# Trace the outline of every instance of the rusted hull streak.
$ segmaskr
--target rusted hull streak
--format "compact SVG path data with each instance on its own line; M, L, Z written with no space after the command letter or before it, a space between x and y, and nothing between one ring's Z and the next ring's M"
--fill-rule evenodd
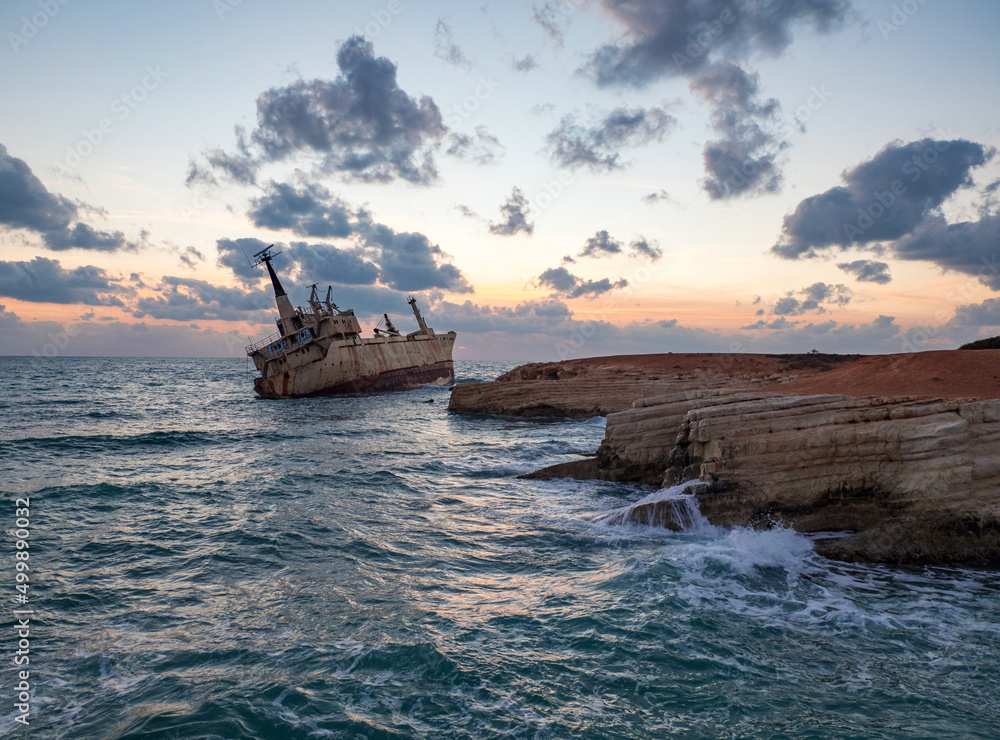
M410 390L425 385L450 385L454 383L453 361L449 360L431 365L398 369L339 383L314 391L298 394L282 395L264 388L265 379L259 378L255 379L255 390L262 398L275 399L294 397L301 398L373 392Z

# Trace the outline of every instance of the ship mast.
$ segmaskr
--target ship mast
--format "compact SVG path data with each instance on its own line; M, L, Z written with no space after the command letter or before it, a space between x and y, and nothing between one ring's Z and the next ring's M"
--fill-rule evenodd
M429 334L428 328L416 304L416 299L412 294L409 298L408 302L411 307L420 328L420 332L424 334Z
M295 329L291 321L295 316L295 311L289 300L283 287L271 264L272 258L282 252L270 253L274 246L273 244L254 255L252 263L254 267L264 263L268 271L274 291L276 304L282 324L283 333L290 333Z

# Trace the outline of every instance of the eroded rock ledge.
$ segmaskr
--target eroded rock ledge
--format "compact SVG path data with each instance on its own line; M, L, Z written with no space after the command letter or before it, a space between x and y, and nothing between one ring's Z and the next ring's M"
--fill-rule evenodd
M766 527L781 524L805 533L850 532L850 536L815 540L818 552L838 559L894 563L958 563L1000 565L1000 399L1000 351L990 357L980 353L944 353L864 359L788 379L792 372L758 381L745 375L724 381L725 372L709 373L685 383L630 379L611 404L613 377L590 379L606 398L573 407L572 382L558 392L566 399L553 405L551 389L529 391L531 380L506 379L509 388L477 393L495 404L493 413L511 413L496 401L506 394L517 399L518 410L551 406L567 417L566 410L608 408L635 394L627 409L608 411L606 435L594 458L570 462L534 473L530 477L579 477L669 485L696 478L703 483L690 492L713 525ZM671 526L672 504L662 502L633 507L622 519ZM823 386L849 387L852 372L859 390L901 388L899 393L879 395L823 393ZM926 392L935 387L954 397L937 399ZM965 387L976 394L991 398L962 398ZM547 366L543 372L558 375L560 368ZM577 385L577 392L591 392L586 385Z

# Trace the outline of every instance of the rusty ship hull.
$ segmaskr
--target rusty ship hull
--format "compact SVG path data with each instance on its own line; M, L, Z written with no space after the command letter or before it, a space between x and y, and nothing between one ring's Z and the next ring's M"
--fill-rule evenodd
M372 337L362 337L360 324L353 310L341 310L331 300L332 288L328 289L326 299L321 301L313 284L308 309L293 307L270 261L278 254L271 252L273 245L255 255L254 265L265 264L270 277L279 314L276 333L245 348L260 374L254 381L255 392L263 398L277 399L371 392L408 390L424 385L450 385L454 383L453 350L456 332L439 334L426 324L412 296L408 300L419 329L404 335L396 329L388 315L383 313L385 328L375 326Z
M282 355L286 362L277 364L267 375L255 379L254 389L261 398L273 399L388 391L410 390L425 385L450 385L454 383L454 367L452 357L455 334L451 332L444 335L383 339L366 339L357 344L347 342L331 344L324 353L320 347L300 347Z

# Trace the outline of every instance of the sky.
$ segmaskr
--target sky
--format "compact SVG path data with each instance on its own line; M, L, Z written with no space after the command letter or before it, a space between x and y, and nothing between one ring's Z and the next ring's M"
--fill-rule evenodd
M456 360L548 360L650 352L792 352L887 353L945 349L1000 332L1000 53L1000 5L992 0L581 0L513 2L177 0L4 0L0 16L0 354L38 356L242 356L245 344L273 332L276 312L267 276L246 257L275 243L275 266L295 305L306 305L312 283L358 315L367 334L387 312L401 331L417 328L405 300L414 294L431 327L458 332Z

